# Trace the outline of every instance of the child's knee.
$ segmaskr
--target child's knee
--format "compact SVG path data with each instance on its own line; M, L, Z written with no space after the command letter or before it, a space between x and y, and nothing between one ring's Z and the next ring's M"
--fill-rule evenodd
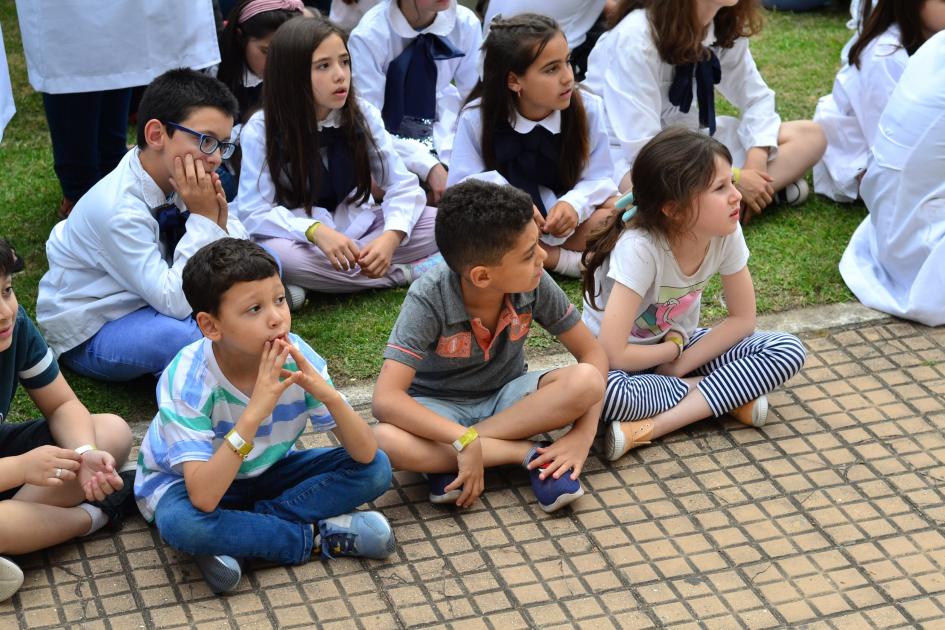
M371 463L366 465L365 474L370 491L375 497L387 491L391 485L392 475L392 469L390 461L387 455L382 449L378 448Z
M605 380L598 369L593 365L585 363L580 363L571 367L571 372L565 382L572 391L569 398L574 401L575 406L583 408L584 410L600 401L604 396L606 385Z
M159 510L155 515L155 524L161 536L171 547L192 555L198 555L215 546L219 539L219 531L217 525L218 511L204 513L195 508L186 512L175 510L163 512Z
M123 418L114 414L93 414L93 422L96 445L114 456L120 465L127 457L130 451L133 439L130 427Z
M402 442L407 433L394 425L383 422L379 422L372 427L377 441L379 450L387 451L396 449Z

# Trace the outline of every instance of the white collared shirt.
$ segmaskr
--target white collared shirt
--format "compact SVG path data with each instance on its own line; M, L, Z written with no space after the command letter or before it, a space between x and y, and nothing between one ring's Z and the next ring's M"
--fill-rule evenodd
M277 203L275 187L266 161L265 114L261 109L252 116L243 128L240 140L243 154L238 194L231 206L252 234L259 237L279 237L307 243L305 232L315 221L320 221L355 240L366 234L373 220L373 198L360 206L344 200L337 208L330 209L314 207L310 218L303 208L288 208ZM406 233L403 243L408 241L414 225L424 210L426 197L415 175L407 170L394 148L391 135L386 131L379 110L363 99L359 99L359 104L378 151L370 154L371 173L378 186L386 191L381 205L384 216L384 230L397 230ZM334 110L319 125L319 129L325 126L337 127L340 123L340 111Z
M249 234L231 211L225 231L208 218L192 213L186 223L186 231L171 255L160 240L159 226L153 210L169 202L168 198L140 163L139 149L134 148L125 155L114 170L101 180L80 199L67 220L56 223L45 245L50 270L40 279L36 310L37 320L45 337L57 355L71 349L90 338L106 323L149 305L163 314L180 320L193 312L182 291L181 275L186 262L201 247L223 237L249 238ZM170 199L183 211L187 207L175 194Z
M617 188L611 177L613 171L601 100L593 94L581 92L588 122L590 155L580 180L575 184L574 188L558 198L553 191L543 186L538 187L546 209L550 209L558 200L568 202L578 213L580 223L589 218L596 208L617 192ZM500 184L509 183L498 171L487 171L481 149L482 125L480 99L476 99L463 109L459 116L451 166L448 177L448 185L453 185L471 177ZM526 134L539 125L554 134L559 134L561 129L561 111L555 110L542 121L532 121L514 112L511 125L516 132Z
M663 61L656 47L645 10L639 9L631 12L614 28L601 36L589 57L587 74L583 86L604 99L611 145L615 148L615 165L620 173L628 171L643 145L664 128L673 125L682 125L694 130L699 130L698 107L695 97L688 114L669 102L669 88L673 81L675 66ZM748 38L738 38L731 48L712 47L719 59L722 76L717 88L721 94L742 113L737 125L737 138L745 150L754 147L776 148L781 119L775 110L775 95L763 80L749 51ZM711 24L703 44L709 46L715 42L714 28Z
M174 68L203 69L220 62L220 57L211 0L25 0L17 0L16 4L30 84L37 91L55 94L99 91L146 85L159 74Z
M464 101L478 81L478 57L482 39L481 26L475 14L464 6L457 6L453 0L449 9L439 12L431 25L419 31L412 29L395 1L383 2L366 13L350 35L348 46L352 60L352 79L358 95L382 110L384 106L387 68L412 42L418 35L428 33L448 39L454 47L466 54L462 57L437 61L436 116L433 132L433 144L439 156L439 160L431 154L422 143L409 139L395 137L395 146L409 170L425 180L431 168L441 161L448 164L456 116Z

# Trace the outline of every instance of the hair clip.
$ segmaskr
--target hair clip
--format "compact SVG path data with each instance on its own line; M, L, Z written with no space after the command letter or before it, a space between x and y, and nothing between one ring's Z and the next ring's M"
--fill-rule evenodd
M622 209L626 208L626 210L622 215L621 219L624 223L630 221L636 213L637 208L634 204L634 196L632 191L619 198L615 205L616 209Z

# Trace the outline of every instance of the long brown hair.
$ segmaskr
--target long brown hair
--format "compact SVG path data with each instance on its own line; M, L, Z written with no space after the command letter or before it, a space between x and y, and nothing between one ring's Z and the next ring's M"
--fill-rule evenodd
M697 18L696 0L619 0L608 24L608 28L613 28L632 11L645 8L653 34L656 46L662 60L673 65L697 62L705 58L706 52L702 42L705 36L705 28ZM751 37L760 32L763 26L762 16L758 6L758 0L740 0L734 7L722 7L714 17L715 39L714 45L724 48L731 48L739 37Z
M266 157L279 203L291 208L303 207L310 216L314 197L319 188L320 169L311 167L322 159L319 151L316 106L311 86L312 55L321 43L333 34L339 36L347 47L346 33L325 19L318 17L300 17L289 20L278 29L270 44L264 80L263 103L265 114ZM345 104L340 110L342 125L354 166L356 187L349 200L358 204L367 201L371 190L370 152L376 152L377 148L363 115L358 106L352 81Z
M622 211L617 210L605 224L589 237L583 259L585 266L582 279L582 289L588 303L596 310L601 310L594 301L599 292L595 285L594 274L612 252L621 234L628 228L641 229L672 242L676 236L691 228L697 217L694 207L694 199L711 185L716 175L715 156L723 157L730 165L732 160L729 150L721 143L708 135L679 126L670 126L654 136L640 151L634 163L631 176L636 212L627 223L622 220Z
M926 0L879 0L874 4L868 0L862 6L862 31L848 53L848 63L860 69L861 55L870 42L881 35L894 24L899 26L901 46L905 49L909 56L913 55L926 40L923 31L923 25L920 12Z
M481 148L484 162L488 170L496 170L496 163L492 130L505 121L511 124L516 107L515 95L508 87L509 72L522 77L540 55L550 40L559 34L563 35L556 21L546 16L526 12L507 19L498 17L491 22L489 34L482 46L484 53L483 76L467 99L466 103L481 97ZM563 187L569 190L577 184L588 162L590 153L587 117L580 91L575 84L569 107L561 112L562 149L558 164L560 180Z

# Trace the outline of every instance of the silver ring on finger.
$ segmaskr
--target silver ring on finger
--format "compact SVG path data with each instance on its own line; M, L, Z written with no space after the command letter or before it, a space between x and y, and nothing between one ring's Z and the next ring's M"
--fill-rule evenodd
M55 478L59 479L62 475L63 471L63 469L59 467L55 468Z

